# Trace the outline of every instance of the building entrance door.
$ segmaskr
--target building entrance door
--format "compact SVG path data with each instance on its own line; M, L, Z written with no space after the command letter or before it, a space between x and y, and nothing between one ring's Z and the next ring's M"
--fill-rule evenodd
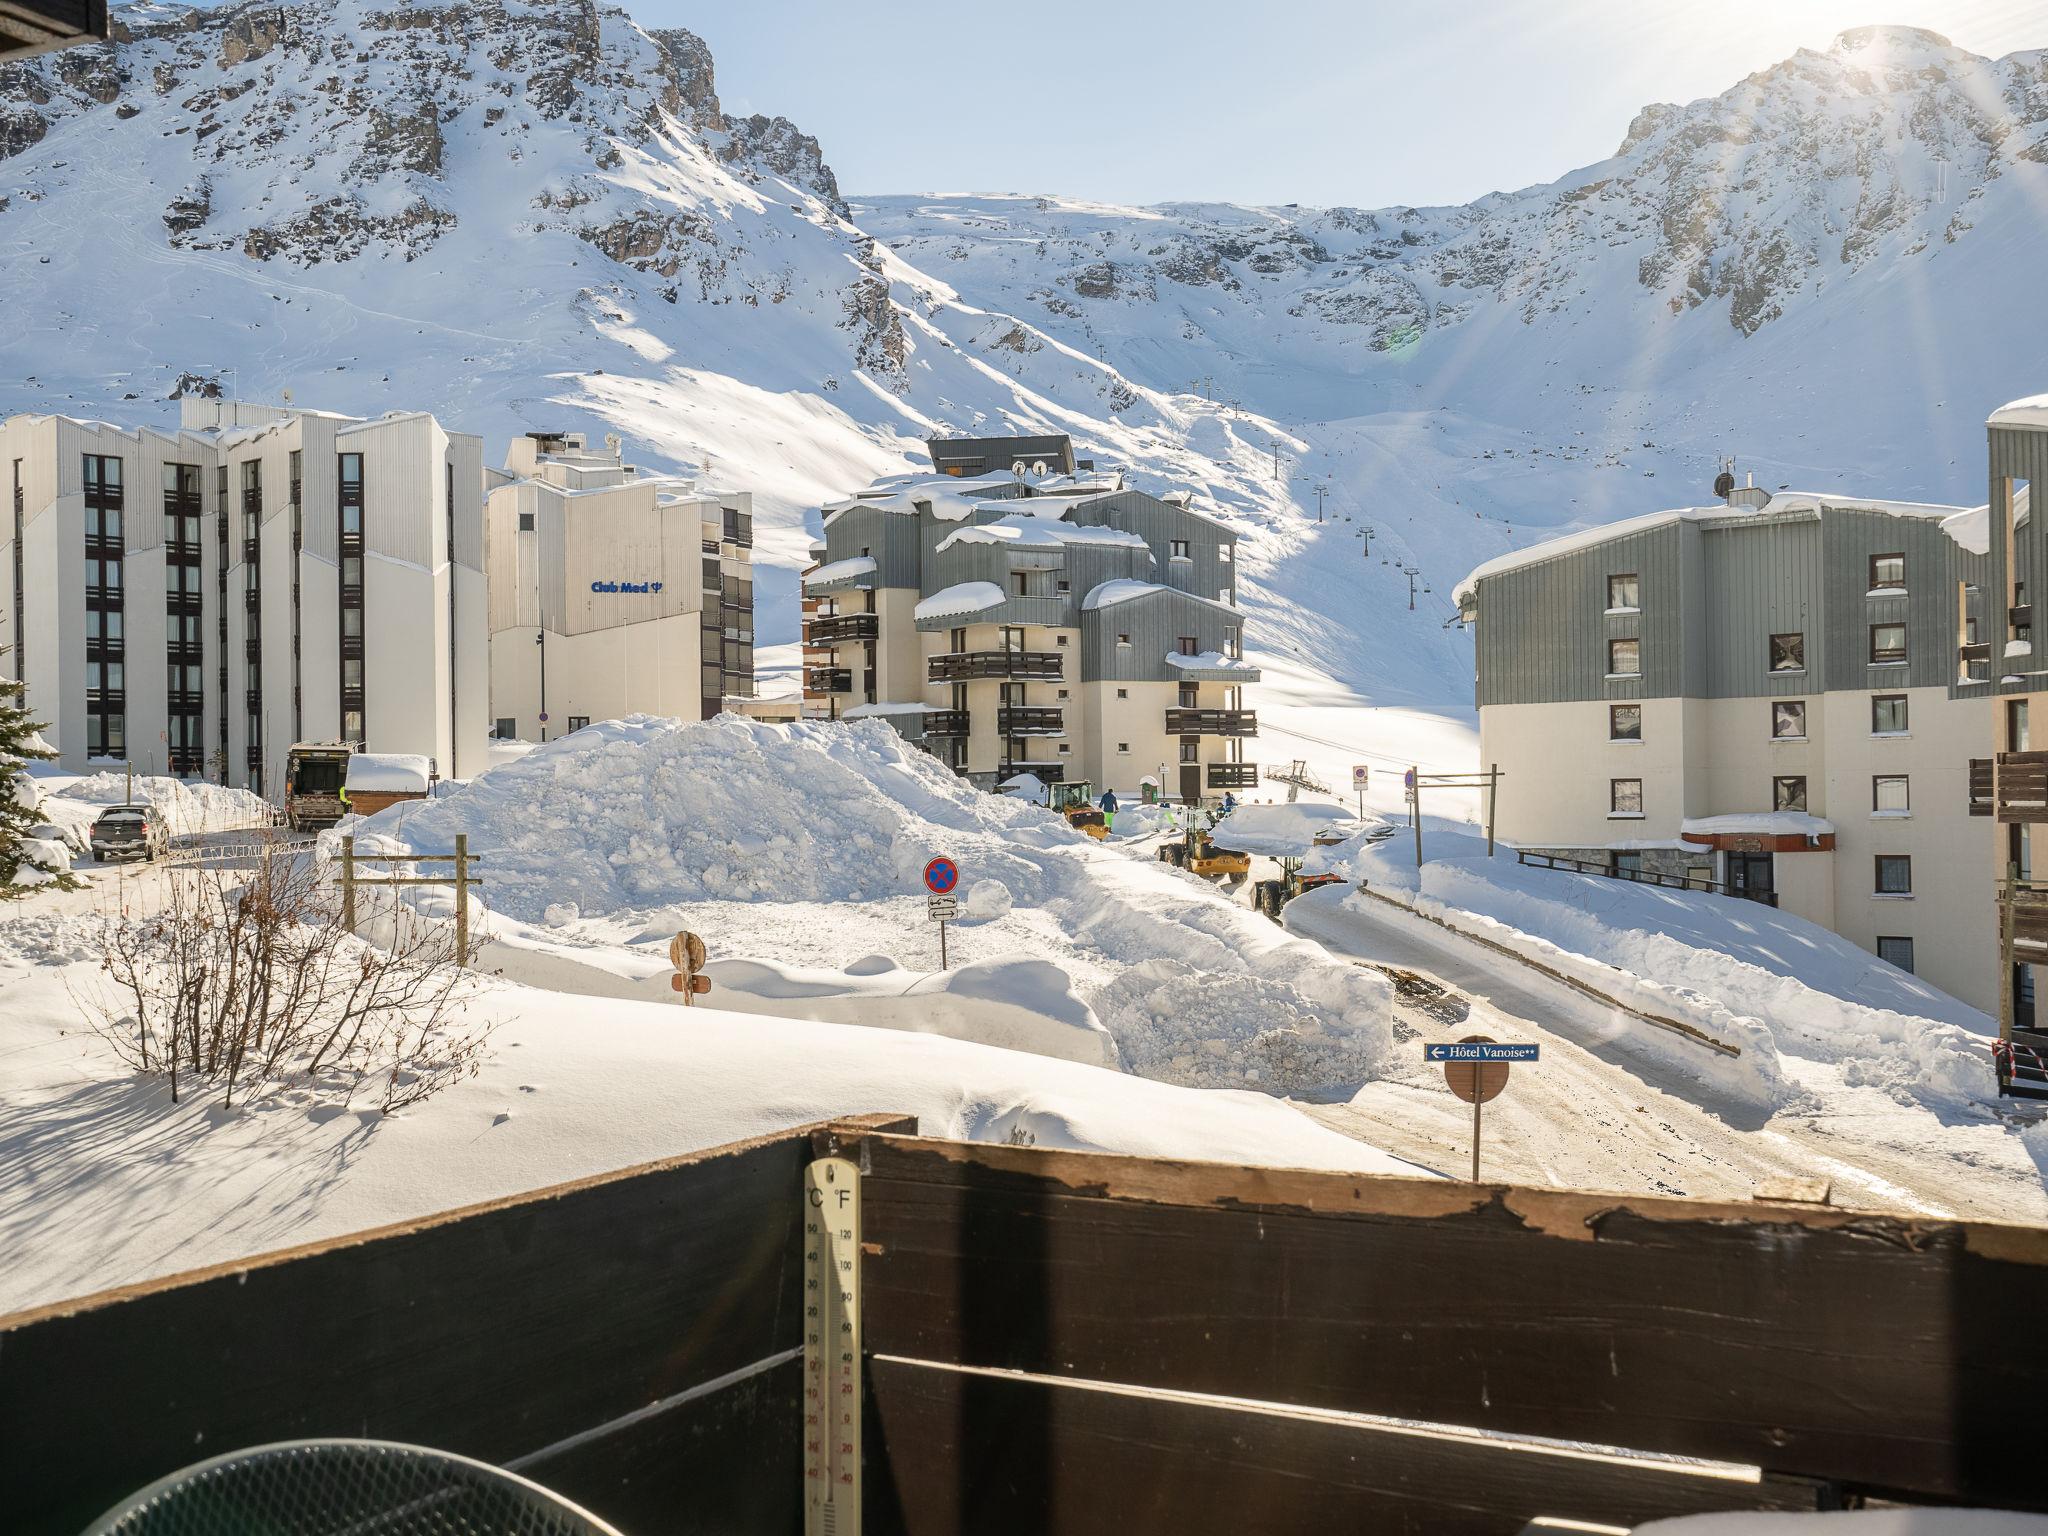
M1731 853L1727 854L1727 883L1730 893L1750 899L1770 901L1774 894L1774 856L1768 853Z

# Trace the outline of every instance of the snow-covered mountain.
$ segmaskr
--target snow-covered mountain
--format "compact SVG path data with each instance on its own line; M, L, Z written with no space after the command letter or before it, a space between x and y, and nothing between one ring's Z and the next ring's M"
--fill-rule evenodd
M1449 584L1472 563L1559 527L1701 498L1720 454L1734 453L1763 483L1978 501L1984 411L2040 387L2048 365L2048 53L1985 60L1908 28L1862 28L1693 105L1645 108L1609 160L1549 184L1441 209L1117 208L1046 197L843 198L823 147L786 119L727 115L702 41L582 0L313 0L288 6L125 8L118 42L0 67L0 406L164 419L179 388L214 388L359 412L424 405L492 440L539 425L621 430L649 460L757 487L764 561L795 568L806 508L916 456L930 430L1066 429L1097 457L1197 491L1246 533L1247 588L1272 679L1289 674L1296 698L1456 706L1470 697L1469 644L1445 622ZM766 588L765 640L794 636L793 580Z

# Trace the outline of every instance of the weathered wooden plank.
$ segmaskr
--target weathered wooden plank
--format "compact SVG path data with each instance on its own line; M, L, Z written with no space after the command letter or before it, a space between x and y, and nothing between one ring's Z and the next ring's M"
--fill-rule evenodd
M794 1357L766 1371L519 1465L518 1471L586 1507L633 1536L792 1536L802 1525L801 1360Z
M1663 1462L1594 1457L1560 1449L1418 1433L1331 1416L1310 1416L1022 1378L966 1373L928 1364L879 1359L870 1363L868 1479L864 1515L868 1536L1039 1536L1114 1536L1170 1531L1180 1536L1349 1531L1457 1536L1512 1536L1538 1515L1625 1526L1662 1516L1725 1510L1813 1510L1821 1503L1818 1485L1784 1480L1741 1481Z
M799 1179L811 1142L807 1128L0 1319L0 1499L10 1532L74 1531L123 1495L182 1465L242 1445L332 1433L416 1442L503 1462L794 1347L798 1343Z
M2024 1326L2048 1277L2048 1230L1874 1216L1816 1207L1717 1203L1173 1163L879 1136L866 1142L867 1344L883 1354L1323 1407L1739 1462L1789 1473L1982 1503L2040 1506L2048 1497L2028 1463L2003 1453L2048 1378L2048 1342Z

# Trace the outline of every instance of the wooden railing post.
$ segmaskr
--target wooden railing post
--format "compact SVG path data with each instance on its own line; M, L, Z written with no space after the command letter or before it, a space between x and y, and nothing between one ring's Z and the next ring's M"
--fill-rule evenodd
M457 833L454 838L454 885L456 906L455 919L456 945L457 949L456 964L463 967L467 963L469 942L468 887L466 834Z
M342 923L345 930L353 936L356 930L355 860L353 835L343 835L342 841Z

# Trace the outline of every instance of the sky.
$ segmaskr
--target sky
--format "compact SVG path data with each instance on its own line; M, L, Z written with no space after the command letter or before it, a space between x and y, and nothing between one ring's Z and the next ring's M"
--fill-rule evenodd
M1487 0L1456 6L1397 0L1277 0L1263 8L1212 0L1044 0L1023 8L971 0L757 0L741 6L702 0L620 0L643 26L689 26L710 44L726 110L786 115L816 137L849 195L951 191L1049 193L1120 203L1190 200L1366 206L1462 203L1488 192L1544 182L1613 154L1642 105L1712 96L1804 47L1824 51L1839 30L1878 22L1922 26L1987 56L2048 46L2048 0Z

